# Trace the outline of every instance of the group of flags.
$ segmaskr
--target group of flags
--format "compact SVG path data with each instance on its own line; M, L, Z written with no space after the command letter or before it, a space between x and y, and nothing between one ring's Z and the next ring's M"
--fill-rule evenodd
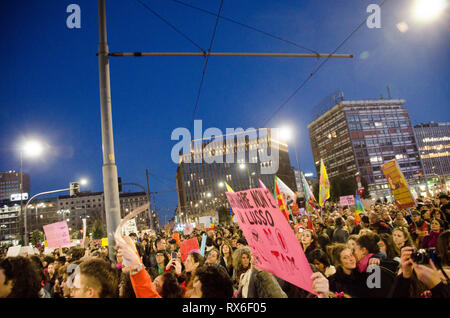
M297 204L297 196L278 176L274 176L274 197L281 211L288 221L290 215L295 216L299 214L299 208ZM301 178L305 199L305 210L308 221L308 228L313 230L312 223L310 219L310 213L315 213L321 216L321 211L317 207L317 202L312 192L310 187L305 178L303 172L301 172ZM318 206L322 209L326 200L330 199L330 184L323 159L321 159L320 170L319 191ZM357 190L355 196L355 224L357 225L361 219L360 214L365 212ZM225 182L227 192L234 192L232 188ZM259 184L261 188L267 188L260 179Z

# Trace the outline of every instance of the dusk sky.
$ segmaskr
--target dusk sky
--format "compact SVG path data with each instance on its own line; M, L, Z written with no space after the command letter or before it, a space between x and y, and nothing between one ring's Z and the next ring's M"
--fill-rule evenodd
M31 194L68 187L69 182L87 178L90 184L81 190L103 191L98 60L96 55L99 41L97 0L2 0L0 4L1 49L0 54L0 117L0 171L19 170L20 162L18 147L22 140L33 137L46 143L48 148L44 156L34 159L24 159L23 169L31 178ZM333 91L342 90L346 100L387 97L386 85L390 85L391 97L404 99L413 123L450 121L449 108L449 26L448 11L430 22L419 21L412 14L413 0L387 0L381 9L381 28L369 29L365 24L335 53L355 55L353 59L330 59L269 123L269 127L291 126L295 131L295 140L289 143L292 166L297 167L292 144L296 145L302 170L315 173L307 126L313 119L314 107ZM175 190L176 165L170 157L172 147L177 143L169 138L173 130L181 126L189 129L202 74L203 57L110 57L112 107L116 164L123 181L146 185L145 168L150 169L150 191ZM225 132L226 128L260 128L308 76L318 63L316 58L210 57L195 118L203 120L203 128L216 127ZM224 0L221 15L252 26L321 53L331 53L368 15L366 8L377 0L267 1ZM106 5L109 52L200 52L199 49L159 19L136 0L108 0ZM218 24L211 52L277 52L306 53L310 52L222 19ZM207 51L214 28L216 17L169 0L141 0ZM177 203L176 191L156 195L156 207L164 223L164 215L172 216ZM73 3L81 6L81 29L69 29L66 24L68 5ZM219 10L220 0L184 0L189 4L214 12ZM408 26L407 31L396 26L401 22ZM125 191L141 191L137 188L126 186Z

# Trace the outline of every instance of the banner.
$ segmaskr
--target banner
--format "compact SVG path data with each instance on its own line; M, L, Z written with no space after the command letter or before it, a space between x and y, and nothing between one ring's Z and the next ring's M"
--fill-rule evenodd
M311 293L316 294L313 290L311 276L313 272L296 236L293 231L288 222L279 209L273 195L266 189L258 188L234 193L226 193L229 202L237 218L238 222L251 249L257 267L283 279Z
M53 248L65 247L71 244L68 226L66 221L58 222L43 226L44 231L48 247Z
M297 203L297 197L295 193L278 177L275 178L278 188L281 193L282 197L283 195L283 200L287 207L293 215L298 215L299 213L299 209Z
M396 204L399 209L405 209L415 207L416 205L414 198L411 193L404 177L403 173L402 173L398 164L395 159L385 163L381 168L385 176L390 189L394 198Z
M83 231L82 244L82 246L85 240L86 234L86 218L84 218L82 219L83 225Z
M195 250L199 250L199 247L197 238L192 238L181 242L180 246L181 260L183 262L185 261L190 251Z
M342 207L347 206L351 206L355 205L355 197L352 195L348 195L350 196L340 196L340 204Z
M355 197L356 197L355 208L355 225L358 225L361 220L360 214L363 213L365 213L364 207L358 194L358 190L356 190Z
M175 239L177 244L179 245L180 243L180 233L177 232L172 234L172 239Z
M330 198L330 184L326 170L323 160L322 158L321 160L320 174L319 191L319 204L322 208L323 207L326 200Z
M204 257L206 246L206 234L203 234L202 237L201 245L200 250L200 254Z

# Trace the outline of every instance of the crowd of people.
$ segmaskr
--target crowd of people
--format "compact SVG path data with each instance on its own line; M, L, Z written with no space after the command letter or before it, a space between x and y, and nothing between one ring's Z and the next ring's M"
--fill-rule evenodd
M311 281L315 294L310 293L258 267L241 229L237 224L216 227L206 231L195 229L189 234L180 233L180 241L197 238L200 246L203 234L207 235L204 253L199 250L191 250L182 262L180 250L180 242L173 238L172 233L163 232L152 235L145 233L133 233L116 242L116 254L112 262L107 247L102 247L100 242L92 241L83 246L56 249L51 254L29 255L6 257L6 250L0 251L0 298L310 298L314 297L325 298L412 298L421 297L450 298L449 276L450 272L450 214L450 203L448 194L441 194L433 198L417 199L417 208L410 210L400 210L393 204L377 202L360 215L360 222L355 222L355 212L351 209L343 209L335 205L329 205L320 213L298 216L291 220L291 226L313 271Z

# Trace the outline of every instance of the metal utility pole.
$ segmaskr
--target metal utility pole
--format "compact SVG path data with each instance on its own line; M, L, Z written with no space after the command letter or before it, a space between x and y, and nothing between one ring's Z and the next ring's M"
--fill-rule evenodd
M150 224L150 228L153 230L155 230L152 207L150 194L149 181L149 176L148 169L146 169L146 176L147 186L147 190L149 205L149 210Z
M106 18L105 0L98 0L99 26L99 42L98 49L99 71L101 114L102 145L103 155L103 176L104 198L106 217L107 232L109 251L109 258L114 263L116 262L114 248L115 246L114 233L119 224L121 219L120 214L120 205L118 187L117 167L115 163L113 133L111 103L110 78L109 65L109 51L107 43Z

